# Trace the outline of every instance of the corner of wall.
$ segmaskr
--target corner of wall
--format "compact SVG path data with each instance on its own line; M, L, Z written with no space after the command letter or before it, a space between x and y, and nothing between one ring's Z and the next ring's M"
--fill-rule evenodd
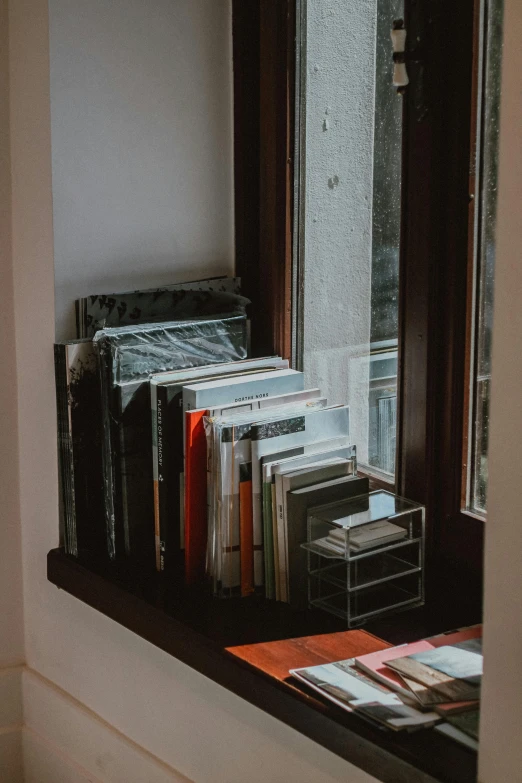
M0 775L2 780L11 783L22 783L23 777L22 730L22 667L0 669Z
M24 723L23 734L23 752L25 783L54 783L58 780L68 783L123 781L130 783L190 783L187 778L132 741L60 688L30 669L24 669L22 681Z

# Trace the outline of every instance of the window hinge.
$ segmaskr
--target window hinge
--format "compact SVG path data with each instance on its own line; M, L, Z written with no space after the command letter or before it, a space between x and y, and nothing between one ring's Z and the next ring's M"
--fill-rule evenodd
M409 79L406 66L406 42L407 32L404 26L404 22L401 18L393 21L391 36L393 51L393 85L400 94L404 93L405 89L409 83Z

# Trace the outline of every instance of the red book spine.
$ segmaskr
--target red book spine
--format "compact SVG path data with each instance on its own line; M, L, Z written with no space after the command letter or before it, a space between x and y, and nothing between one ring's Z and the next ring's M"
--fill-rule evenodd
M240 466L240 482L239 487L240 509L240 551L241 573L241 596L244 597L254 593L254 557L253 522L252 491L251 464Z
M207 446L203 419L207 411L191 411L186 413L185 491L185 578L187 584L196 584L204 580L207 542Z

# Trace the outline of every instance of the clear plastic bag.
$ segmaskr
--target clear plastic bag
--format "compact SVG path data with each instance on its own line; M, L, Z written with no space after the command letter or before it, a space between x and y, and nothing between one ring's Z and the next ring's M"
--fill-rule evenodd
M140 323L165 322L169 320L191 319L202 316L207 317L221 313L240 312L248 302L240 296L240 278L215 278L149 289L88 296L76 301L76 308L78 337L92 337L101 329L131 326Z

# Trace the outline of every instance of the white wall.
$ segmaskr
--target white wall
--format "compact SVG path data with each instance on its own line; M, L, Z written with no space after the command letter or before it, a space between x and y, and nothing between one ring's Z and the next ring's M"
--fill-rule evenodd
M16 425L17 409L17 384L16 371L13 288L13 274L11 252L11 182L9 138L8 45L7 0L1 0L0 5L0 237L0 289L2 296L0 311L0 362L2 369L2 381L0 385L0 638L0 668L20 663L24 659L23 638L23 613L20 520L18 470L18 434Z
M23 777L22 730L22 667L0 668L0 781L7 783L22 783Z
M18 455L17 398L17 371L15 349L14 289L11 239L11 164L10 145L8 11L7 0L0 0L0 289L2 296L0 311L0 365L2 369L2 380L0 384L0 779L15 783L21 783L23 775L21 726L22 722L21 670L18 665L24 662L24 631Z
M227 0L110 0L49 0L49 10L56 306L58 339L75 338L72 303L80 295L132 289L232 271L233 258L231 2Z
M520 216L522 203L522 94L520 80L522 61L520 42L522 35L522 6L518 0L505 0L499 179L493 341L492 391L489 452L488 521L486 528L485 587L485 671L481 725L480 783L520 783L522 779L522 496L520 489L522 418L521 390L522 380L522 243Z
M325 750L49 584L46 579L46 552L58 543L58 516L55 409L52 347L55 333L53 228L51 176L51 134L47 0L17 0L10 5L11 114L14 289L19 408L18 421L25 608L26 655L28 665L162 761L197 783L264 783L268 780L305 783L370 782L369 777ZM188 245L179 265L199 258L202 269L194 263L190 274L209 271L199 243L199 230L181 225L176 236ZM200 10L214 8L216 0L170 0L171 7ZM67 734L50 737L43 743L47 752L67 753ZM33 777L35 749L42 744L33 737L25 742L27 763ZM92 770L91 779L118 781L118 777ZM187 78L175 48L169 55L180 69L180 79ZM190 165L199 171L200 154L190 150ZM170 185L173 193L184 184L175 171ZM65 303L65 279L57 292L61 303ZM231 205L231 192L222 193L222 201ZM216 248L221 243L221 227L216 227ZM58 246L63 240L64 226L57 234ZM48 757L45 769L58 769ZM128 214L135 215L135 201L131 201ZM75 193L83 195L80 181ZM206 61L211 79L212 62ZM75 274L80 272L75 257ZM231 215L226 216L230 232ZM209 126L210 140L215 129Z

